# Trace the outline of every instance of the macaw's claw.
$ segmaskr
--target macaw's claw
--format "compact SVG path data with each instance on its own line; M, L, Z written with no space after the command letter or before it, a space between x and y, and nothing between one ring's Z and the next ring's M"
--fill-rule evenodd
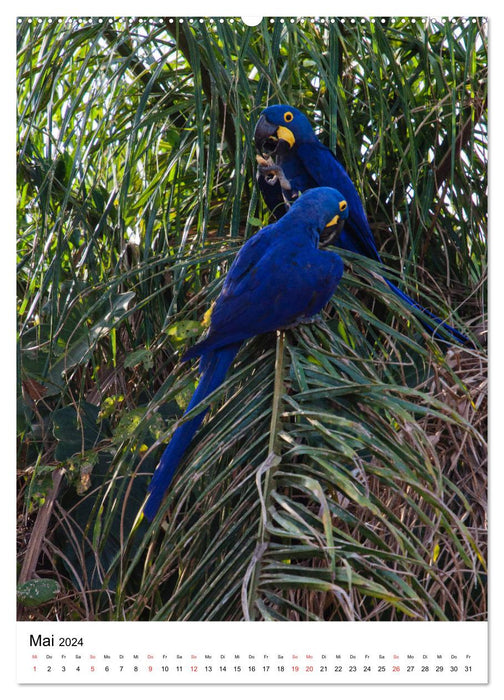
M284 327L284 330L293 329L301 325L308 325L318 321L322 320L322 313L317 313L317 314L309 316L300 317L294 322Z
M276 165L271 157L266 158L261 155L256 155L256 160L259 166L271 166Z
M263 176L267 184L272 186L279 182L283 190L291 191L291 185L287 178L286 178L282 168L274 162L272 158L264 158L258 155L256 158L258 165L258 171L259 175Z

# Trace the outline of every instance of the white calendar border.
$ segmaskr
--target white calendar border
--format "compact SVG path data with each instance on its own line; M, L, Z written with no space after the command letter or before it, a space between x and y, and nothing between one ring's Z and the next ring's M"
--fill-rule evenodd
M13 64L14 46L12 29L16 15L73 15L87 14L126 15L167 13L166 3L144 1L141 6L128 0L116 3L18 2L12 13L4 12L6 30L2 44L3 66L7 65L10 79L14 76ZM496 534L491 540L491 565L490 590L491 612L489 634L490 684L483 686L431 686L434 699L452 691L458 699L483 694L503 688L503 662L500 651L503 647L504 613L501 597L503 574L500 539ZM433 15L470 15L476 12L490 17L490 34L491 68L502 62L503 42L498 39L504 31L502 20L502 7L495 8L495 3L443 2L424 2L419 8L385 0L380 3L356 0L350 7L352 15L399 15L410 14ZM32 698L34 693L42 700L71 692L72 698L89 697L89 686L36 686L18 686L15 681L15 639L19 624L15 617L15 574L2 579L4 610L2 665L3 669L2 683L9 697ZM490 499L491 533L502 531L504 509L501 504L504 466L496 440L492 438L492 427L500 425L502 416L499 399L504 389L502 370L498 365L504 341L502 328L492 328L490 338L490 354L493 358L490 419L491 441L491 494ZM278 16L287 11L293 16L314 15L335 15L335 3L312 0L308 7L297 0L273 4L265 0L239 3L222 0L207 1L185 0L183 16L233 15L257 15ZM13 436L15 419L13 414L3 418L2 429L5 479L11 479L16 456ZM491 247L493 260L504 260L503 241L497 209L499 196L490 199ZM502 156L502 135L492 131L490 159L491 193L496 194L502 183L499 160ZM15 499L8 489L9 498L2 511L2 517L8 528L3 555L10 564L15 561L15 544L9 527L15 522ZM8 251L2 258L8 269L2 271L2 300L9 299L14 288L13 255L9 256L12 240L4 234L4 250ZM8 397L15 397L14 376L4 369L11 363L15 368L14 333L12 329L8 347L2 351L5 386ZM10 157L2 168L2 193L13 191L15 156L10 142L6 150ZM265 697L279 697L279 687L263 686L239 686L240 697L256 697L258 690ZM404 696L405 686L386 685L373 688L373 700ZM491 115L503 115L502 95L496 85L497 77L492 83ZM10 104L2 116L3 138L13 133L14 110ZM218 692L219 698L236 697L237 685L212 687L204 686L211 695ZM13 206L5 208L4 233L15 231L15 214ZM284 692L285 697L306 699L306 686L290 686ZM138 698L139 686L120 685L121 698ZM500 275L494 285L491 275L491 309L501 301L501 293L497 287ZM335 687L318 685L316 698L335 697ZM177 685L176 698L194 697L194 687ZM423 684L406 688L409 697L424 697L426 690ZM166 697L168 690L165 686L149 686L150 697ZM344 686L344 699L362 693L362 685ZM13 99L14 92L8 83L9 98ZM84 628L91 623L77 623ZM497 75L500 71L496 69L490 73ZM224 623L230 626L243 623ZM357 623L370 626L376 623Z

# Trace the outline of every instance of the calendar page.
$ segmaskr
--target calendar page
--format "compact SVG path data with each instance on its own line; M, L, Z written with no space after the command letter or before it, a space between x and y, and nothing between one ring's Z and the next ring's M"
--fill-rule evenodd
M292 623L286 622L251 625L246 623L204 622L134 623L98 622L87 625L51 623L39 625L23 622L18 625L18 680L22 683L38 684L71 683L102 683L287 684L346 684L350 683L383 684L427 683L444 684L479 684L487 682L487 623L438 623L433 630L431 623L304 623L301 630L292 631Z
M132 684L480 685L488 683L487 496L487 166L488 18L479 16L330 16L269 15L258 6L255 17L213 13L164 16L17 16L17 315L18 319L17 680L19 685Z

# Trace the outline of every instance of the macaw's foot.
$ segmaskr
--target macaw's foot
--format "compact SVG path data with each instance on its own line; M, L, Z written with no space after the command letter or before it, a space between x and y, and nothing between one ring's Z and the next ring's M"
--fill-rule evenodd
M283 190L291 190L291 185L280 166L275 163L271 157L265 158L257 154L256 158L258 165L258 173L263 176L268 185L273 185L278 181Z
M284 326L284 330L296 328L298 326L304 324L310 324L321 320L323 316L319 313L312 316L305 316L301 317L291 324L285 327Z

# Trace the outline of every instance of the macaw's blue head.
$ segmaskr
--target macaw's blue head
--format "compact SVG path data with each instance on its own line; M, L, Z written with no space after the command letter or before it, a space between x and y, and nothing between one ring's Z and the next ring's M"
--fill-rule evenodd
M307 190L293 203L288 212L282 219L286 223L291 216L295 221L305 223L307 229L315 229L319 236L320 245L325 246L335 240L340 233L349 215L349 208L347 202L338 190L330 187L320 187Z
M305 115L297 109L289 105L280 104L270 106L263 110L257 123L254 136L256 148L260 154L267 157L276 154L282 154L295 147L296 143L315 141L316 137L309 121Z

